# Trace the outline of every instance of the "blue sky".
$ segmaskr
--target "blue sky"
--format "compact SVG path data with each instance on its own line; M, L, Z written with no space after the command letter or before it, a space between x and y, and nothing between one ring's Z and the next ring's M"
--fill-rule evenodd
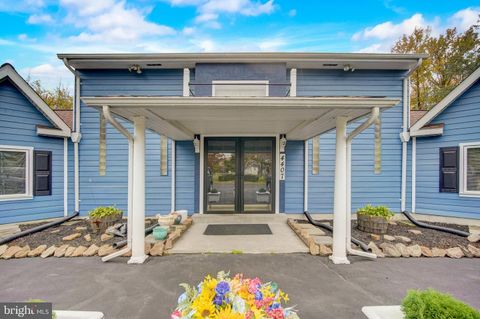
M294 1L278 0L54 0L0 0L0 62L11 62L22 75L41 80L48 86L54 86L60 81L70 87L72 78L70 74L56 57L56 53L89 52L170 52L241 51L304 51L335 52L388 52L393 42L404 33L409 33L417 26L431 26L433 33L442 32L445 28L456 26L461 32L477 21L480 11L480 1L450 0L370 0L316 1L298 0Z

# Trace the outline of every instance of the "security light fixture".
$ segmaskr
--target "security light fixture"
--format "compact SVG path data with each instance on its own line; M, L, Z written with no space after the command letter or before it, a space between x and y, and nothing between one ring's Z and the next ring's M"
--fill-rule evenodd
M283 153L285 152L285 148L287 143L287 139L285 134L281 134L280 137L280 142L279 144L280 152Z
M355 70L356 69L349 64L345 64L343 68L343 69L345 72L349 71L354 72Z
M134 65L133 65L128 68L129 72L137 72L135 73L140 74L142 73L142 69L141 69L140 65L136 64Z
M200 153L200 136L199 134L195 134L194 136L194 140L193 141L195 153Z

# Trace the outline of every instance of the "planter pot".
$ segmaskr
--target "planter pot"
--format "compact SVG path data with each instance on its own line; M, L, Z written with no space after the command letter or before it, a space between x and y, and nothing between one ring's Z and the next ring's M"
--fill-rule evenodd
M270 192L261 192L257 191L256 193L256 197L257 203L270 203Z
M123 213L119 214L118 214L101 218L93 218L89 217L90 226L91 226L93 232L95 233L99 232L103 232L109 227L122 222Z
M401 310L401 306L367 306L362 308L362 311L368 319L403 319L404 315L402 311Z
M370 216L361 214L357 214L357 219L358 229L365 232L379 234L384 234L387 232L388 228L388 220L382 217L376 216Z
M208 196L208 202L211 203L218 203L220 200L221 192L214 193L210 193L209 191Z
M155 239L156 240L163 240L167 238L168 232L169 227L166 227L158 226L153 229L153 236Z

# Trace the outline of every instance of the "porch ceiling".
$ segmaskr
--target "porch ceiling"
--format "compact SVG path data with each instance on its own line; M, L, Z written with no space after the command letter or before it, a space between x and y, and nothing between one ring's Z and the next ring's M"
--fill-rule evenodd
M194 134L211 135L228 135L233 136L246 135L287 134L288 139L305 140L335 128L335 117L345 116L353 120L368 114L374 106L383 109L392 107L398 104L400 100L396 98L374 97L245 97L238 98L233 97L82 97L82 101L87 105L99 109L105 105L109 106L112 113L131 122L135 116L146 116L146 127L156 132L176 140L193 140Z

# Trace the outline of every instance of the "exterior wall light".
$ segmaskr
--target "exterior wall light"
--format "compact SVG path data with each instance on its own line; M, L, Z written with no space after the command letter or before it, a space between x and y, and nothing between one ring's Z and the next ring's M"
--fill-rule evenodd
M141 69L140 65L137 64L130 66L128 69L129 72L137 72L135 73L140 74L142 73L142 69Z
M283 153L285 152L286 145L287 143L287 139L285 134L281 134L280 137L280 141L279 141L280 143L279 144L280 152Z
M197 134L195 135L194 136L194 141L193 139L194 149L195 153L200 153L200 136L201 135Z
M345 64L343 68L344 71L347 72L349 71L354 72L355 70L356 69L349 64Z

